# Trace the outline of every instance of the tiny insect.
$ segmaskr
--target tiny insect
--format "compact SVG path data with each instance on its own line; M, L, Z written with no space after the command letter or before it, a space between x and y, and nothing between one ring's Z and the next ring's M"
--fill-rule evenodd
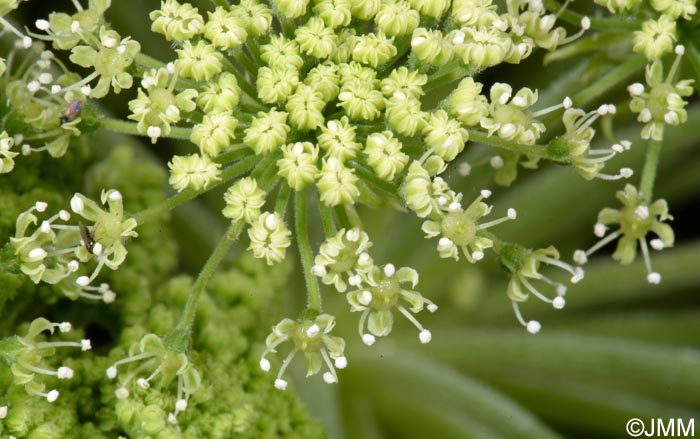
M81 110L83 104L81 100L74 100L65 111L61 114L61 124L64 124L73 121L77 116Z
M95 245L95 241L91 233L87 227L81 222L79 222L80 233L82 240L83 244L88 251L88 252L92 253Z

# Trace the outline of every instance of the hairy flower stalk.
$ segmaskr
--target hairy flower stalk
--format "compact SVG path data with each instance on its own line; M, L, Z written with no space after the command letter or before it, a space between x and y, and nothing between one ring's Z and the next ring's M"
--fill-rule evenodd
M246 300L208 293L219 286L210 281L221 265L229 263L228 250L235 240L270 273L288 268L285 259L298 257L297 274L304 279L306 302L297 319L282 318L268 335L259 365L264 372L272 370L271 355L288 346L271 387L284 390L290 385L285 374L294 357L303 354L308 377L322 371L325 383L338 383L338 369L346 368L345 339L331 335L337 319L324 311L322 296L328 289L344 295L351 312L357 312L359 339L368 346L395 330L394 316L402 316L417 330L420 343L429 343L434 335L417 319L421 310L437 311L435 285L419 284L416 269L377 263L369 251L385 255L382 240L362 223L369 209L392 209L420 219L420 230L438 250L430 255L481 270L479 262L495 256L509 281L505 291L519 323L534 335L542 329L539 321L524 319L520 306L532 296L560 311L565 305L566 283L544 272L545 265L565 271L571 284L583 280L583 265L597 250L616 240L615 260L629 265L641 251L649 283L659 283L661 275L652 269L649 251L674 246L667 201L652 197L666 127L686 123L694 80L676 78L698 69L696 1L688 0L595 0L593 20L577 12L579 5L554 1L430 0L218 0L196 7L188 1L164 0L149 14L151 31L172 46L162 61L145 54L156 53L109 22L111 0L72 0L71 12L54 11L24 28L13 23L21 0L0 0L0 32L15 45L0 57L0 176L22 196L4 204L32 206L17 215L9 245L0 248L0 273L29 279L71 298L107 303L123 297L109 309L119 316L106 376L118 383L105 399L121 414L111 436L179 438L184 432L205 437L245 436L254 416L244 403L211 423L216 431L189 433L199 407L224 403L212 400L223 369L239 370L216 363L211 346L232 345L230 357L257 354L250 333L228 331L236 319L216 313ZM491 194L501 195L483 177L536 200L544 198L517 180L519 166L532 170L551 161L582 177L580 185L596 179L612 182L641 175L639 185L628 184L618 193L621 209L603 208L593 229L600 241L574 253L575 268L562 260L554 245L533 250L497 237L531 210L561 207L533 205L517 211ZM155 201L134 175L142 160L133 158L133 175L120 180L100 168L70 174L66 188L47 190L35 181L16 183L44 158L88 166L102 158L101 139L87 136L97 129L145 137L169 174L160 181L177 193ZM229 228L218 240L200 239L212 252L192 259L207 261L192 284L171 293L141 293L163 283L173 250L156 241L169 211L205 193L196 209L176 213L181 226L208 238L210 227L197 224L214 204ZM0 358L10 366L13 382L53 403L59 390L48 390L35 377L70 379L74 369L42 361L57 347L72 346L90 349L90 341L44 342L35 338L42 332L71 327L36 318L25 336L0 340ZM499 74L518 65L540 50L546 62L587 57L574 74L544 75L545 90L533 88L526 74L514 86ZM649 142L643 168L633 170L624 156L613 172L608 169L633 143L617 136L615 125L631 112L641 125L641 138ZM124 121L108 115L105 97L128 90ZM156 255L146 263L126 261L128 241L134 238L137 258ZM546 195L556 203L569 188L551 186ZM27 201L24 194L36 186L37 194L52 193L54 197ZM104 186L99 204L80 192ZM145 209L131 216L125 208L124 197ZM55 200L64 200L66 208L48 212ZM282 303L286 288L277 288L275 301ZM7 405L0 405L0 418L7 417ZM182 141L174 150L169 138Z

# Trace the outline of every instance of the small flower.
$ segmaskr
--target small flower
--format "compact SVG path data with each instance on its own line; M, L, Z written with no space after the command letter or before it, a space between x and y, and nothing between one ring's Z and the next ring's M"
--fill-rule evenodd
M377 33L369 33L356 38L352 54L353 60L362 63L367 64L375 68L391 60L397 53L397 47L393 44L394 38L388 38L380 31Z
M286 318L273 327L272 333L266 339L266 348L261 357L260 364L261 369L266 372L270 370L270 363L266 356L277 351L278 346L285 342L291 340L293 347L283 362L275 381L275 387L281 390L285 390L288 384L282 377L287 368L297 353L302 352L306 360L307 377L318 373L321 369L323 360L328 370L323 375L324 381L329 384L338 383L336 368L341 369L347 367L347 360L344 355L345 342L342 338L329 335L335 324L335 317L327 314L319 314L314 319L308 318L297 321Z
M187 401L191 395L197 391L201 383L201 377L199 373L192 365L185 354L176 352L168 347L161 338L153 334L147 334L138 342L133 344L129 350L129 355L115 362L105 370L106 376L111 380L118 378L120 368L133 369L130 373L124 374L124 378L119 377L119 386L115 392L116 399L126 399L130 393L128 389L135 382L141 389L146 390L150 389L152 384L162 388L167 388L172 381L177 379L177 386L178 390L177 401L181 407L187 407ZM144 378L142 374L145 369L153 371Z
M434 303L423 297L420 293L413 290L418 283L419 275L413 268L405 267L396 270L392 264L388 264L381 268L374 266L367 275L367 286L350 292L346 296L352 312L361 312L358 329L361 338L365 344L370 345L375 342L375 337L388 336L392 330L394 320L392 311L394 307L409 320L419 331L419 338L422 344L430 342L432 337L431 333L422 326L413 315L421 311L427 305L429 312L434 312L438 309ZM402 304L401 299L409 305L408 309ZM365 330L365 321L367 325L367 334ZM409 287L402 284L409 284Z
M340 79L338 73L338 67L333 63L326 62L315 67L308 72L304 80L304 84L314 89L324 102L329 102L333 100L337 97L340 90Z
M402 152L402 146L398 139L396 139L391 131L384 131L380 133L373 133L367 137L366 145L363 151L367 156L367 163L374 171L376 175L385 180L392 181L396 176L402 172L409 160L409 156Z
M211 81L207 81L202 90L197 97L197 105L206 113L232 111L238 106L241 91L236 79L235 75L227 72L222 72Z
M179 74L184 78L190 78L196 81L204 80L208 81L222 70L222 57L221 53L217 52L215 46L207 43L201 39L194 47L189 40L184 42L182 49L176 50L178 58L175 62L175 66Z
M496 26L480 27L466 27L459 31L453 38L462 43L456 44L455 52L462 60L467 65L483 68L490 67L502 63L511 51L513 44L512 40L509 35L500 30Z
M697 13L697 8L696 4L697 0L651 0L650 3L655 10L669 16L675 20L682 16L686 20L691 20L693 16Z
M341 90L338 96L339 101L338 106L342 107L350 118L354 120L362 120L371 121L377 118L381 113L385 105L385 100L381 92L375 89L373 84L359 80L349 82L347 81L341 81L342 85Z
M356 141L355 127L349 123L348 118L344 116L339 120L332 120L327 122L325 126L320 126L321 132L317 137L319 146L322 150L326 151L327 157L334 157L343 162L349 159L354 159L363 146Z
M204 37L210 41L218 48L222 50L228 50L237 48L245 42L247 38L247 34L243 21L234 13L226 10L222 7L217 7L214 12L208 12L208 20L204 28Z
M441 18L447 11L450 7L451 2L448 0L437 0L431 1L413 0L409 0L411 7L416 10L422 15L437 19Z
M289 96L293 93L299 83L299 72L295 69L282 66L276 66L271 68L267 67L259 67L256 81L258 96L262 102L270 104L287 100Z
M276 10L278 10L281 14L290 19L299 17L305 14L310 0L273 0L273 4Z
M248 234L250 239L250 244L247 250L251 250L256 258L264 258L269 266L281 261L286 257L286 250L291 244L290 238L291 233L276 213L264 212L253 222L248 230Z
M377 13L381 5L381 0L354 0L351 6L352 16L357 18L361 20L371 20Z
M612 13L617 13L626 11L632 9L638 5L642 0L593 0L597 4L606 7Z
M215 182L220 180L221 165L212 161L207 155L201 156L196 154L192 154L187 156L177 156L176 154L168 164L171 171L169 182L172 187L179 192L188 189L198 191L208 187Z
M192 129L190 140L200 148L202 155L216 156L224 149L228 147L235 138L234 132L238 124L238 120L232 116L230 112L211 113L205 115L201 123L195 125Z
M448 206L453 202L458 200L459 196L449 189L448 185L442 178L438 177L431 179L431 175L421 162L414 161L409 165L409 169L401 189L406 202L406 206L417 214L421 218L425 218L432 214L437 214L440 210L442 206Z
M272 35L268 44L263 45L260 49L260 58L271 68L300 70L303 65L303 60L300 54L299 43L295 40L289 40L283 35Z
M239 180L226 191L224 198L226 205L222 211L224 216L234 221L238 221L242 220L250 224L260 216L260 209L265 203L266 193L258 185L256 180L250 177L246 177Z
M30 323L26 336L16 336L5 338L0 343L0 355L3 360L4 365L8 367L11 373L14 384L23 385L27 394L40 396L47 399L50 404L58 398L59 392L55 390L45 391L45 385L38 380L40 376L52 376L62 380L73 378L74 372L70 367L60 366L55 370L44 364L43 360L54 355L59 348L72 347L80 347L90 343L88 339L81 342L65 341L47 342L42 340L41 333L45 331L53 334L56 328L62 328L66 323L55 323L43 318L37 318ZM7 415L7 407L3 405L0 409L0 420Z
M137 127L140 133L148 135L154 144L161 135L168 135L171 130L171 125L179 122L182 118L182 113L192 112L196 107L194 100L198 95L195 89L186 89L177 94L173 92L177 80L176 76L171 77L166 68L152 70L147 73L142 81L143 89L139 89L137 98L129 102L129 108L132 113L127 117L138 122Z
M509 271L511 275L507 291L508 296L512 303L516 318L532 334L539 332L541 325L536 321L525 321L520 312L518 303L526 301L530 293L544 302L551 304L555 309L562 309L565 305L566 286L559 282L555 281L540 273L540 265L544 263L564 270L571 275L571 283L578 283L583 277L585 272L579 267L574 267L561 261L559 253L553 246L544 249L530 250L516 244L508 244L499 251L499 258L502 265ZM529 280L541 280L546 284L555 288L556 294L555 298L551 299L542 294Z
M289 122L291 126L299 130L313 130L320 126L324 123L324 119L323 110L326 104L314 88L302 84L297 87L295 91L288 99L285 108L288 113Z
M343 204L351 204L359 197L360 192L357 186L358 179L353 170L344 166L341 161L333 157L324 160L317 184L320 195L320 199L326 206L331 207Z
M646 82L650 88L647 92L642 84L634 84L628 88L632 97L630 108L634 113L638 113L637 121L645 123L641 133L642 139L662 140L665 125L678 125L685 122L687 118L685 107L687 103L683 98L689 96L693 93L693 86L694 80L682 80L675 84L671 84L677 71L684 48L679 45L676 49L677 56L664 81L662 63L658 60L647 66L646 71Z
M310 56L321 59L329 57L338 44L338 38L331 27L327 27L324 22L320 17L312 17L302 26L295 30L295 39L298 43L301 51ZM302 0L289 0L297 3Z
M8 173L12 171L14 167L14 158L19 154L10 150L14 144L14 139L8 136L7 131L3 131L0 134L0 174Z
M261 4L258 0L242 0L236 5L231 7L230 11L239 18L244 25L247 33L249 37L259 37L267 34L272 22L273 11L265 4Z
M633 50L644 55L649 61L659 60L663 55L672 51L676 40L676 24L674 19L666 15L661 15L658 20L648 20L642 23L642 30L633 32Z
M406 97L400 90L390 98L386 100L386 105L385 118L391 128L399 134L409 137L414 136L417 131L425 128L427 123L427 114L421 110L421 102L418 98L411 96Z
M509 84L495 83L490 90L491 102L489 108L489 116L480 120L480 124L491 135L495 134L506 140L512 140L524 144L534 144L545 129L545 125L534 119L530 113L525 110L537 101L537 91L533 91L528 88L521 88L511 100L512 90Z
M163 34L168 41L175 41L180 42L191 39L202 32L204 28L204 22L202 16L198 13L198 9L193 7L188 3L181 4L174 0L166 0L161 2L160 9L152 11L148 17L152 20L151 31L158 33Z
M383 95L387 98L404 96L418 98L424 95L423 87L427 82L427 75L416 71L412 71L403 66L393 69L389 75L381 81L380 89Z
M623 264L629 264L635 260L638 244L641 249L647 273L647 280L651 283L660 283L660 275L652 270L646 237L651 231L659 238L650 240L651 249L658 250L674 245L674 233L672 227L664 222L674 218L668 213L668 207L666 201L662 199L651 202L632 185L627 184L623 191L617 192L617 197L624 206L620 209L605 208L599 213L598 221L594 230L596 235L602 239L587 251L578 250L574 257L575 261L580 264L585 263L590 255L607 244L619 238L613 258ZM606 236L607 226L613 224L618 224L619 228Z
M348 283L355 286L359 286L367 272L373 267L373 262L367 251L372 245L366 232L354 228L349 230L341 229L335 236L327 238L320 246L319 253L315 258L312 273L320 278L325 285L334 285L337 290L342 293L346 291Z
M278 174L287 180L288 185L293 189L298 191L303 189L315 180L319 172L316 164L319 152L318 147L309 142L295 142L297 143L285 145L281 149L283 154L281 159L277 160Z
M274 150L283 145L291 129L287 123L287 113L282 111L278 111L273 107L268 113L260 112L252 119L249 127L245 129L244 143L252 148L257 155L266 154Z
M374 18L377 28L389 36L398 36L412 33L418 25L420 21L420 16L418 11L411 9L411 5L407 1L401 0L389 0L382 3Z
M450 98L450 108L451 114L461 121L466 126L471 127L478 126L481 120L487 116L489 112L489 106L487 98L481 94L482 84L474 81L470 76L462 80L452 94Z
M349 25L352 17L351 8L354 2L351 0L322 0L314 2L313 12L321 18L322 18L326 26L333 28L343 27Z
M455 120L450 118L444 110L440 110L431 113L427 119L425 128L423 128L424 141L426 145L432 152L448 162L454 160L458 154L462 152L469 137L467 130L461 127L460 123Z
M506 221L516 219L518 213L513 209L509 209L505 217L485 223L479 224L479 220L491 213L492 207L481 201L491 195L490 191L482 190L480 194L464 211L461 206L461 194L455 194L451 191L440 190L444 195L439 196L437 200L437 208L433 209L431 219L424 222L421 229L426 233L426 238L441 237L436 245L441 258L453 258L458 261L460 248L469 262L473 263L484 258L484 250L493 247L493 242L490 238L480 235L479 231L492 227Z
M412 51L420 61L436 66L443 66L452 60L454 52L454 46L449 39L444 36L441 31L432 29L420 28L414 30L412 35L411 44Z
M140 51L140 44L136 41L126 38L122 39L118 33L103 26L100 30L99 35L100 46L98 50L84 45L74 47L71 52L70 60L76 64L86 68L93 68L94 72L89 77L99 77L97 85L91 89L90 95L95 98L102 98L107 94L111 85L115 93L119 93L123 89L130 89L133 83L133 78L127 71L133 62L134 58Z

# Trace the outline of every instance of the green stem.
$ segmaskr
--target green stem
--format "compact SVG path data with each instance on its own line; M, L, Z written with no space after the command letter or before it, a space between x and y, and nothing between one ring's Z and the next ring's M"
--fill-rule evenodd
M331 237L336 235L337 230L333 216L333 211L323 203L319 201L320 216L325 237Z
M380 178L364 165L354 160L349 160L346 164L356 171L357 175L370 184L397 199L398 188L392 183Z
M140 136L146 136L146 134L140 132L135 122L106 117L100 117L99 122L101 128L124 134ZM171 127L171 132L167 135L161 135L162 138L169 138L189 141L192 129L185 127Z
M619 65L608 72L601 78L596 81L589 87L571 97L574 105L578 107L584 107L596 99L604 95L609 91L622 83L626 83L628 79L638 73L646 64L647 60L638 55L634 55L625 62Z
M250 156L223 170L220 181L209 187L199 190L187 190L178 193L161 202L133 215L139 225L163 213L171 210L187 201L191 200L201 194L209 191L247 172L261 160L258 156Z
M489 136L485 133L479 130L469 129L469 140L475 142L518 153L550 160L561 162L563 163L560 159L556 159L548 155L546 148L538 145L526 145L515 142L505 140L495 136Z
M364 230L364 227L361 219L354 205L352 204L346 204L342 206L352 227L355 227Z
M279 216L280 218L284 218L286 214L286 211L290 196L290 187L286 184L281 184L278 192L277 197L275 201L275 211Z
M700 51L697 43L691 40L684 42L686 49L686 53L685 55L692 67L697 77L700 77ZM696 89L700 90L700 84L697 80L695 84Z
M176 327L176 331L190 332L194 321L198 301L201 294L209 280L217 268L233 242L242 230L245 224L244 222L236 222L231 224L227 231L222 237L200 272L192 287L189 294L181 317Z
M353 226L350 221L346 212L342 205L340 206L336 206L333 208L340 227L349 230L353 228Z
M317 277L311 271L313 264L313 256L308 233L307 215L308 189L304 189L296 192L295 201L295 225L297 241L307 290L308 300L308 308L321 312L321 295Z
M474 70L461 64L461 62L454 62L453 66L447 66L442 68L428 78L427 82L423 88L424 91L427 92L461 78L474 73Z
M647 202L651 202L656 174L657 171L662 143L661 141L651 139L649 143L642 173L639 191L643 195Z
M613 17L597 18L593 17L589 17L591 22L591 29L596 30L613 30L617 31L622 30L634 31L640 29L641 23L635 19L617 19ZM561 12L560 19L563 21L575 26L581 27L581 19L585 16L583 15L568 9ZM556 14L563 7L555 0L545 0L544 3L547 9Z

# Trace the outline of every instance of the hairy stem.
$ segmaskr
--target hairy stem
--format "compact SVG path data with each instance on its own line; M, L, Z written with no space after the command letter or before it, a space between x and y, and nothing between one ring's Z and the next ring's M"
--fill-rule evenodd
M659 161L662 142L658 140L650 140L648 146L643 169L641 179L639 190L646 200L647 202L651 202L652 194Z
M307 290L308 302L308 308L321 312L321 295L317 277L311 273L311 269L313 265L313 256L308 233L307 209L308 199L308 189L304 189L296 192L295 201L295 224L297 243L299 249L303 272Z

